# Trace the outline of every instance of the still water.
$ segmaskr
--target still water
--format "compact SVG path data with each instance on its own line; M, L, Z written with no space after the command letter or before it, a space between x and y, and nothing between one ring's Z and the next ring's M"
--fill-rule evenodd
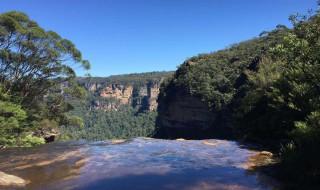
M91 143L85 142L72 142L54 143L32 148L20 148L0 150L0 172L4 175L9 175L24 181L23 185L14 183L0 187L2 189L62 190L66 189L85 190L127 190L152 190L169 189L186 190L211 189L224 190L271 189L275 188L275 183L258 172L248 170L248 160L258 152L243 147L233 141L215 140L199 140L189 141L149 139L145 138L137 138L126 141L108 141Z

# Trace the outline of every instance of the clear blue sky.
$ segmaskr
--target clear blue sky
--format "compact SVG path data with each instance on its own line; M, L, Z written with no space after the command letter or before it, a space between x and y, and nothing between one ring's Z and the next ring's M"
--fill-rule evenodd
M173 70L187 58L197 54L210 52L224 48L231 44L258 36L260 32L273 29L278 24L283 24L289 26L288 15L295 13L306 13L308 9L316 9L316 0L0 0L0 12L15 10L23 11L47 30L55 31L65 38L74 42L85 58L91 62L92 66L91 75L96 76L107 76L113 74L154 71ZM81 70L77 72L82 76Z

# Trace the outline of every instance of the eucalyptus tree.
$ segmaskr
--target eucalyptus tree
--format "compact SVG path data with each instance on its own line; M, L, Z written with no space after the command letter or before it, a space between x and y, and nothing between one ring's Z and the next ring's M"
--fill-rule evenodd
M66 114L73 107L65 101L66 96L70 98L76 96L78 97L84 95L84 91L74 80L76 76L75 69L80 69L89 70L90 66L89 61L83 59L81 53L71 41L63 38L53 31L47 31L39 26L36 22L32 20L26 14L14 11L0 14L0 86L2 90L2 94L6 94L10 98L5 100L21 106L21 108L27 112L27 122L24 126L32 127L46 123L42 120L53 121L50 123L58 125L71 124L70 122L75 121L79 124L81 120ZM1 104L4 105L12 105L10 104Z
M22 104L29 104L38 97L42 97L47 93L49 89L72 79L76 76L74 70L75 66L80 66L87 70L90 66L88 61L82 59L81 53L72 42L59 36L58 34L52 31L46 31L42 28L34 21L30 20L28 16L20 12L9 12L0 15L0 81L8 92L21 97Z

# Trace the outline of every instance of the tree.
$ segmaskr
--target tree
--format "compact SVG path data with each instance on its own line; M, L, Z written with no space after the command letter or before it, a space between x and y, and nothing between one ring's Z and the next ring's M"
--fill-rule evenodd
M2 138L6 138L4 133L13 135L16 139L25 132L35 130L42 127L43 123L53 122L49 126L76 124L81 126L81 119L65 114L73 108L72 106L64 100L69 97L82 97L85 95L84 91L75 81L76 74L74 69L80 67L86 70L90 68L89 61L82 59L81 53L72 42L59 36L58 34L52 31L47 31L40 27L36 22L32 20L24 13L14 11L0 14L0 77L1 93L7 97L1 104L0 122L2 125L0 130L4 134L0 134ZM33 137L29 136L24 142L29 143Z
M0 15L0 83L4 85L5 91L15 96L20 97L20 102L25 106L31 106L36 100L41 98L48 93L49 89L56 87L64 82L69 81L76 76L73 68L77 65L89 70L89 61L83 60L80 52L71 41L62 38L56 33L52 31L46 31L35 22L29 19L28 15L18 12L9 12Z

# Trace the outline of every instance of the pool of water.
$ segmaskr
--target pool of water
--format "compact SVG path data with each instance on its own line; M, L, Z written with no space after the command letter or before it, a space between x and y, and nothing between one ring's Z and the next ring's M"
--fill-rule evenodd
M11 189L60 190L68 189L85 190L109 190L144 190L177 189L181 190L216 189L233 189L237 190L256 189L274 189L275 183L271 180L267 180L262 174L247 169L246 164L250 158L258 153L243 147L234 141L216 140L195 140L189 141L149 139L145 138L137 138L126 141L108 141L91 143L85 142L72 142L54 143L32 148L19 148L0 150L0 172L6 175L11 175L25 181L23 185L12 184L2 185L0 189ZM0 186L1 184L1 173L0 175Z

